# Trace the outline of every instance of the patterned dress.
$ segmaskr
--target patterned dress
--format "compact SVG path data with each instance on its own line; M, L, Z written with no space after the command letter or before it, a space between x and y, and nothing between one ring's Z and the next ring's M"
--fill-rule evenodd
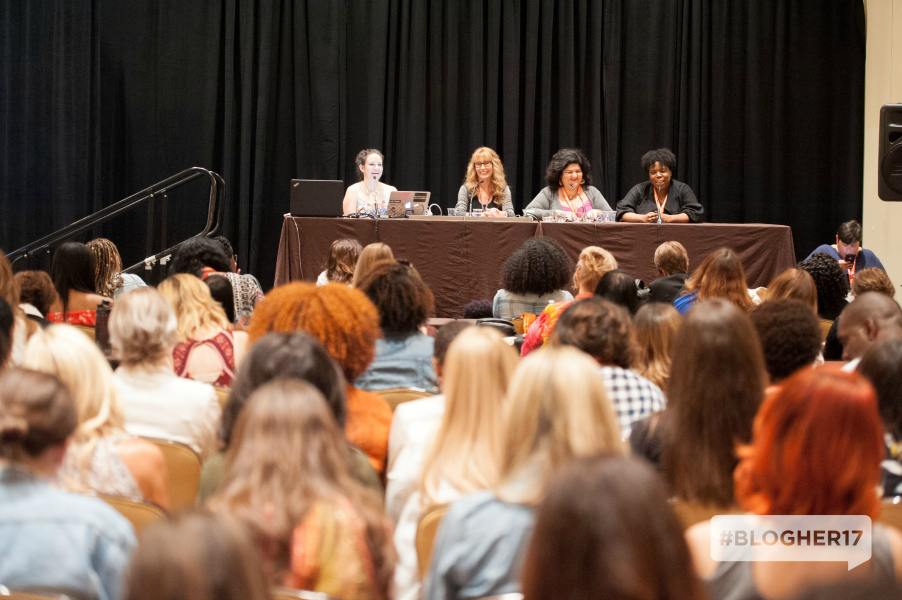
M81 458L91 441L70 441L62 466L58 472L58 477L69 487L75 490L92 490L98 493L133 498L142 498L143 495L134 477L122 459L116 447L119 442L133 439L125 434L113 434L98 438L94 447L88 456Z
M198 347L205 346L212 348L219 354L222 364L222 369L215 381L206 382L218 387L231 387L235 369L234 340L232 331L223 330L215 336L206 340L189 340L179 344L173 349L174 371L178 376L188 379L195 379L187 373L187 363L192 352Z

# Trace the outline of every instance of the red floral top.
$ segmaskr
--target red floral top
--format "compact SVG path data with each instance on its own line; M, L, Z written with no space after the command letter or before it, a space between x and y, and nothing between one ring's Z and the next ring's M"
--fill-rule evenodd
M66 323L85 326L94 327L96 323L96 310L87 310L83 311L69 311L64 321L62 313L50 313L46 316L48 320L55 323Z
M231 331L224 330L208 340L189 340L179 344L173 349L174 367L175 373L182 378L193 379L187 372L187 362L192 351L199 346L209 346L219 353L222 363L222 370L218 378L211 384L218 387L231 387L235 369L234 339Z

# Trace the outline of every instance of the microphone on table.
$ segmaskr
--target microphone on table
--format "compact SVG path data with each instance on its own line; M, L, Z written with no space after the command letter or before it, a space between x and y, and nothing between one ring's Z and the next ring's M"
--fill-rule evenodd
M478 190L478 186L485 181L484 179L478 181L477 185L474 187L473 191L470 196L468 209L467 214L472 216L472 201Z
M662 223L661 210L656 198L657 223L659 224ZM657 187L658 187L658 196L660 195L661 191L662 184L659 183Z

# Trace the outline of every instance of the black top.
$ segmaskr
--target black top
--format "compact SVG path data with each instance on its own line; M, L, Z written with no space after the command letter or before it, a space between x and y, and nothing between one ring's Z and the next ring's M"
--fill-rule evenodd
M663 212L670 215L684 213L688 215L690 222L696 223L704 220L704 209L698 201L691 189L687 184L672 179ZM631 212L641 214L657 211L653 188L650 181L646 181L633 187L628 193L617 205L616 221L620 221L625 213Z
M649 292L649 300L655 302L659 302L671 304L678 298L685 284L689 277L688 273L678 273L654 280L648 284Z

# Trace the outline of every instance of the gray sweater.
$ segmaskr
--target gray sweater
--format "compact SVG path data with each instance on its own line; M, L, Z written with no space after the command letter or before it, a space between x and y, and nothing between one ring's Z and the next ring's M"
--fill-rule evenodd
M550 211L563 209L557 191L552 191L549 187L545 187L537 195L527 206L523 213L532 213L541 218ZM586 186L583 190L591 203L593 208L598 210L609 211L613 210L598 189L592 186Z
M500 207L491 202L488 206L482 204L475 195L472 200L472 207L477 209L488 208L497 208L506 213L508 217L514 217L515 215L512 203L512 197L510 187L505 187L503 203ZM456 211L460 214L467 211L470 204L470 197L466 185L462 185L459 191L456 207Z

